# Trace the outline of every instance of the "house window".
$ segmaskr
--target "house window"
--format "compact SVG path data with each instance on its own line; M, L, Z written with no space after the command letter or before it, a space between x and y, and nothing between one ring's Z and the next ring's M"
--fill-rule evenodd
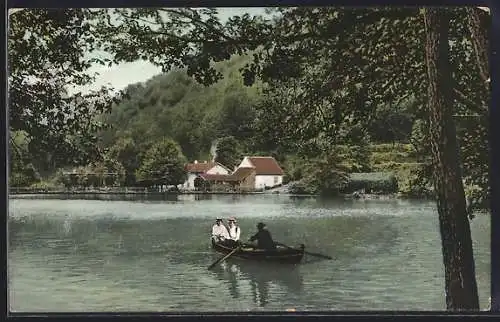
M279 178L280 177L276 176L274 178L274 184L277 184L279 182Z

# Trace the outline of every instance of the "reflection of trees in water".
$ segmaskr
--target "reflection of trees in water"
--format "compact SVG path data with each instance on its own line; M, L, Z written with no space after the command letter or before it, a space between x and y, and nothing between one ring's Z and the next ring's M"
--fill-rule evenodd
M209 194L195 194L195 200L199 201L202 200L211 200L213 199L213 195Z
M270 302L270 288L273 283L283 285L288 292L301 293L303 286L302 281L302 277L297 267L290 265L274 265L270 263L244 262L237 262L228 261L216 266L213 270L219 280L227 281L229 294L235 299L241 298L241 288L246 289L248 287L254 303L261 307L265 307Z

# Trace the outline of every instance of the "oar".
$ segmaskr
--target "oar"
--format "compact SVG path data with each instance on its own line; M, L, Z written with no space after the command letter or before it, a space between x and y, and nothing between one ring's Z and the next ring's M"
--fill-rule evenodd
M306 251L304 251L304 253L309 255L314 256L331 260L332 259L334 259L330 256ZM276 242L275 243L275 244L283 246L287 248L296 250L296 248L293 248L282 243Z
M215 266L215 265L224 260L228 258L238 251L239 249L240 251L241 245L233 250L228 254L220 258L213 263L208 267L208 271L209 270Z

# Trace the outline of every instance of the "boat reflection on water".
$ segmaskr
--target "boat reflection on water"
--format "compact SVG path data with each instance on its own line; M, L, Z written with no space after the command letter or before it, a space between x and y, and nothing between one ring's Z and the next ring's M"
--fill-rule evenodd
M279 295L279 292L271 292L276 287L282 289L281 293L301 293L303 288L303 282L299 265L282 264L274 263L261 263L252 261L236 260L228 260L214 267L212 271L218 279L223 281L227 284L229 293L233 298L238 299L242 297L242 294L251 294L254 303L261 307L265 307L273 295Z

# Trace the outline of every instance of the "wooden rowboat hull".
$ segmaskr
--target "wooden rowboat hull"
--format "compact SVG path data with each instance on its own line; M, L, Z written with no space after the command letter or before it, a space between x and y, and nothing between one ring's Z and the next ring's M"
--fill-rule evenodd
M258 261L263 261L283 263L293 264L298 263L301 261L304 255L304 249L300 248L286 248L278 247L276 250L270 251L263 250L245 246L241 248L241 250L236 252L232 256L244 259ZM227 254L231 252L234 248L212 241L212 248L216 251L223 254Z

